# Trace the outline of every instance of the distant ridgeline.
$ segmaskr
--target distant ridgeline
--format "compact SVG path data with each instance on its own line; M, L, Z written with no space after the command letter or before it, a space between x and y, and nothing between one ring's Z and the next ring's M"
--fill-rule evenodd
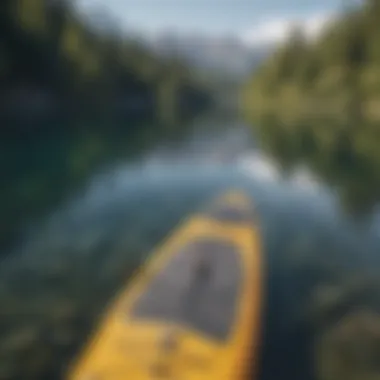
M310 41L301 30L294 28L292 35L286 43L279 47L275 53L256 70L244 88L244 111L251 117L270 114L292 119L301 117L328 116L350 119L353 115L363 117L372 121L380 121L380 2L376 0L367 0L359 7L348 10L338 19L332 22L315 41Z
M190 69L177 59L163 59L156 56L139 42L115 30L115 25L100 28L79 14L71 0L1 0L0 11L0 116L3 120L1 130L11 125L14 120L23 122L53 116L58 118L74 117L83 120L109 120L110 117L125 118L145 116L157 120L170 121L179 116L187 116L193 114L206 106L210 100L207 90L190 73Z

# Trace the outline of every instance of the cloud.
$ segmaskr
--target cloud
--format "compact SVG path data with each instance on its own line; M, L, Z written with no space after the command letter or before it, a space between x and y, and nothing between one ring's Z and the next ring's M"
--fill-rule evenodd
M299 16L295 17L277 17L263 20L252 28L243 33L242 40L249 45L258 45L276 43L280 43L287 39L292 28L295 24L301 27L307 37L311 39L318 37L324 28L336 19L336 15L332 13L327 13L323 14L313 14L302 17Z

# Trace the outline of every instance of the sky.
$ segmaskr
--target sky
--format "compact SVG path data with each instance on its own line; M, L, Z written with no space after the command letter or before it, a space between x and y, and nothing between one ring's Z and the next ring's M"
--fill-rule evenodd
M152 36L168 31L183 34L205 34L211 36L230 35L240 37L243 41L253 44L259 44L263 42L275 42L285 38L290 25L295 21L304 27L305 31L311 35L317 34L329 20L333 19L346 6L352 4L360 0L78 0L79 5L86 11L97 9L101 15L110 14L110 22L126 30L133 30L139 33Z

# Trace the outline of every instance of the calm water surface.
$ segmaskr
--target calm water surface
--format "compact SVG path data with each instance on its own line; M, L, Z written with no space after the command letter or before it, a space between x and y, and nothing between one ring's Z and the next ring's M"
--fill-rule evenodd
M284 176L277 164L262 150L247 126L236 118L213 116L196 121L193 135L181 142L161 144L132 160L119 155L116 160L99 161L90 175L49 204L48 211L38 218L28 218L22 229L22 243L5 252L0 265L0 379L44 379L59 378L85 338L99 314L115 291L125 282L129 275L182 218L197 210L207 201L226 189L239 188L246 190L255 202L266 258L266 283L267 295L263 376L281 376L286 370L290 377L302 379L313 377L311 342L316 330L311 324L316 296L324 289L346 290L349 281L365 281L378 273L380 240L376 219L359 223L343 212L336 194L315 179L306 167L299 166L290 176ZM48 186L57 187L56 181L65 182L61 175L54 180L54 162L64 167L65 157L74 157L81 147L66 151L72 144L61 144L59 151L57 141L46 141L38 150L45 149L45 159L40 158L32 173L22 175L42 178L35 192L49 193ZM93 141L86 146L89 150L98 143ZM269 365L277 357L278 366Z

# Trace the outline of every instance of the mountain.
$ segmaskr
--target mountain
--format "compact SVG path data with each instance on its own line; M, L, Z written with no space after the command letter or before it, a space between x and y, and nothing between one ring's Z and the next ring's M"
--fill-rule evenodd
M211 74L240 78L250 73L254 67L267 58L268 54L273 50L273 44L265 43L254 46L244 43L242 39L232 35L210 36L202 34L180 33L174 30L164 30L153 35L146 35L137 33L136 31L123 25L123 30L127 32L129 39L137 41L141 45L153 50L158 55L164 57L177 57L189 64L197 70L206 71L208 75ZM121 23L117 21L117 17L109 15L106 9L100 8L95 8L91 10L87 10L83 17L92 27L104 34L117 35L121 33L120 28Z
M236 78L241 78L251 72L253 68L261 63L273 50L273 46L267 44L252 46L245 44L239 39L231 36L213 37L198 35L181 35L174 33L166 32L157 36L150 41L151 46L154 51L161 56L168 57L176 56L184 60L195 68L202 71L213 72L217 75L227 75Z

